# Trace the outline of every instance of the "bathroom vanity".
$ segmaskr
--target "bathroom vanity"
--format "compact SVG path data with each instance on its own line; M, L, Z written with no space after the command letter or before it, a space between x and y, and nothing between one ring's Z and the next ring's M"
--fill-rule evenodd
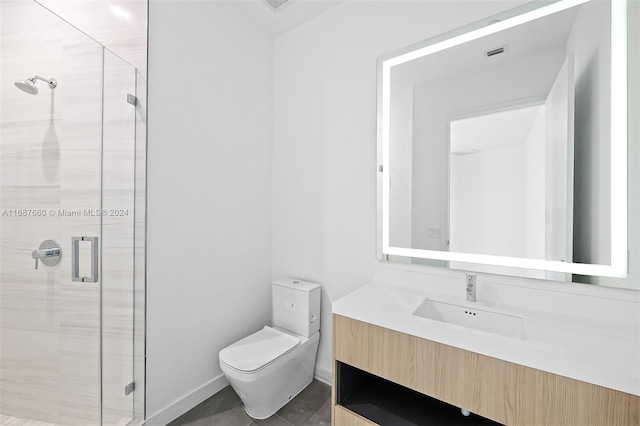
M638 286L627 265L637 233L627 226L627 133L627 107L638 108L626 82L636 83L637 60L626 52L637 52L638 3L623 0L570 2L533 2L378 57L377 253L380 264L375 281L333 303L333 376L332 415L333 425L496 424L532 426L640 425L640 297L602 291L574 283ZM452 281L456 270L518 277L518 283L486 277L475 300L467 302L462 282ZM582 201L587 199L606 200L595 208ZM386 273L382 263L399 265ZM461 411L480 417L464 420ZM527 114L523 128L514 124ZM435 269L414 274L425 265ZM499 132L515 130L503 139ZM600 151L606 156L589 157Z
M474 328L473 321L466 326L454 324L452 318L429 319L420 314L425 299L447 299L417 287L371 283L335 302L333 306L333 366L332 425L421 424L419 411L438 410L439 401L453 405L447 409L462 417L459 408L505 425L640 425L640 376L636 370L639 346L637 326L627 324L604 324L584 318L486 302L467 303L462 294L457 306L479 319L487 312L496 313L510 312L522 319L522 330L515 334L498 333L485 324L483 329Z

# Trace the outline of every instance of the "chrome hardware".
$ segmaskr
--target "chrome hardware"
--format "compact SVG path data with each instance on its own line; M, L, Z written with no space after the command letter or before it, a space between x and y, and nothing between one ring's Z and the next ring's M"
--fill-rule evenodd
M31 256L35 261L35 268L37 271L38 267L39 259L44 264L48 266L52 266L56 265L60 262L62 254L61 246L56 241L52 240L45 240L40 244L39 249L33 250Z
M84 236L82 237L72 237L72 281L77 282L91 282L93 283L98 282L98 237L92 237ZM79 265L80 261L79 258L80 242L89 242L91 245L91 275L88 277L80 277L80 272Z
M131 394L135 389L135 382L132 382L125 386L125 396Z
M467 297L467 301L474 302L476 302L476 275L474 274L466 274L466 281L467 285L466 289Z
M137 97L131 94L127 94L127 102L132 105L135 106L137 105Z

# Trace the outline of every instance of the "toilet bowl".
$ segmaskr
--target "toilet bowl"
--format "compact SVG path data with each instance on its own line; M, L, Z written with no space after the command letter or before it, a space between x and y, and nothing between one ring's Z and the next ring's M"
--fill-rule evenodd
M264 419L271 416L312 382L320 334L319 329L320 285L292 279L282 279L273 282L273 326L268 326L234 343L220 351L219 358L220 366L227 379L244 404L247 414L256 419Z
M319 331L309 338L266 326L262 330L247 337L226 348L220 354L220 365L224 374L244 404L248 415L256 419L264 419L270 417L312 382L319 337Z

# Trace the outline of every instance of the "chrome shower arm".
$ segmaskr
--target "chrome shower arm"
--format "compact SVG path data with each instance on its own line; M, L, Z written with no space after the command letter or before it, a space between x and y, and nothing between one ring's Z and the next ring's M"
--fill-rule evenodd
M51 89L53 89L57 87L57 82L56 80L52 78L50 79L44 78L40 76L37 75L28 79L34 83L38 80L39 80L43 81L47 83Z

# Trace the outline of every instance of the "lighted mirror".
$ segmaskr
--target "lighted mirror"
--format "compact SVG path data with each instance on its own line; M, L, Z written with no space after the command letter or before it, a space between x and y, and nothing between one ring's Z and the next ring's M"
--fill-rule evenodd
M627 277L627 46L626 2L622 0L567 0L554 2L535 2L467 27L381 57L378 62L379 230L379 254L381 259L536 278L580 281L584 276Z

